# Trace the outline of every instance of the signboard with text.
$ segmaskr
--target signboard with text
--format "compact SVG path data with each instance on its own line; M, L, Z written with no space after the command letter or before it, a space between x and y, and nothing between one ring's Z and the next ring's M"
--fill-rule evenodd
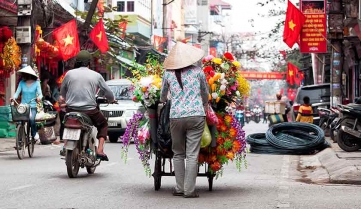
M300 10L307 18L305 23L303 26L300 36L300 53L327 53L327 41L325 38L327 33L326 28L326 0L300 0Z
M197 17L197 0L184 0L184 24L189 25L191 25L198 24Z

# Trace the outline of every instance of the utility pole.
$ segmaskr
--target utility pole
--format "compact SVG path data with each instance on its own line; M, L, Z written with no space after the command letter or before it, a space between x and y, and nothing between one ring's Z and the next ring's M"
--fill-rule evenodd
M163 25L162 29L163 27L163 37L167 37L167 29L165 28L171 27L167 25L167 4L168 6L167 0L163 0L163 22L162 27Z
M31 0L17 0L16 2L18 10L17 14L18 16L17 26L15 32L16 41L21 49L22 55L22 61L21 68L25 67L32 64L31 53L31 43L34 38L34 34L35 28L32 24L31 20L33 15L33 10L35 3ZM10 99L14 94L16 89L16 72L10 75L9 81L6 87L6 93L7 97L6 100L6 104L9 105Z

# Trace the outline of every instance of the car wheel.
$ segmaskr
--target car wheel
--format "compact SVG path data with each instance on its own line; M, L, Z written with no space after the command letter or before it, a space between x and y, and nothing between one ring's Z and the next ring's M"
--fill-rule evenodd
M119 135L114 133L108 135L109 139L110 142L113 143L117 143L119 138Z

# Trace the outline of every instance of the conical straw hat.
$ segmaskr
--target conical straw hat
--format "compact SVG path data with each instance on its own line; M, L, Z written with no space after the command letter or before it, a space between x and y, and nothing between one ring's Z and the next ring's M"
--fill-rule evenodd
M179 69L189 66L195 63L200 60L204 56L204 52L203 50L187 44L181 42L177 42L175 46L173 47L168 56L165 60L163 66L164 68L168 70Z
M16 72L19 74L24 73L32 75L38 78L38 76L34 70L33 70L31 66L27 66L23 68Z

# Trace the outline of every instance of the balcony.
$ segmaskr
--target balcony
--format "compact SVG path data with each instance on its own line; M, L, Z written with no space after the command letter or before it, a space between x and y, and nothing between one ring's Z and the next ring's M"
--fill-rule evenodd
M150 39L151 31L151 26L150 22L146 20L142 17L138 15L127 15L127 18L129 22L127 26L126 32L130 34L132 34L140 36L145 39ZM119 19L121 17L116 15L114 17L115 19Z

